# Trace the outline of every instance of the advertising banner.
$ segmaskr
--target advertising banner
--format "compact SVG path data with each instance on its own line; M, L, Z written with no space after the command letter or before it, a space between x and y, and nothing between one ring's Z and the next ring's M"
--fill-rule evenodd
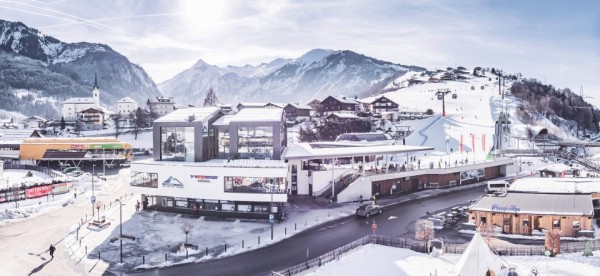
M51 193L52 191L52 186L50 185L44 185L46 186L42 186L27 188L26 191L26 198L35 198L39 197L44 196Z
M69 185L66 183L58 183L52 185L52 193L56 194L60 194L69 192Z

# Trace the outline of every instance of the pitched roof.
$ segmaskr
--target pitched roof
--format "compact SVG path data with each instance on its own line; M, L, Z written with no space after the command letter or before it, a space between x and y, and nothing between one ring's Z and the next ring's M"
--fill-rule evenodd
M532 193L600 193L600 179L594 178L523 178L517 180L509 186L509 191Z
M341 119L364 119L353 114L347 113L333 113L329 115L325 118L328 118L333 116L337 117Z
M297 109L308 110L312 110L313 108L309 106L305 105L301 105L296 103L292 103L288 104L288 105L293 107Z
M129 97L125 97L123 98L116 102L119 103L135 103L135 101Z
M86 110L81 111L81 113L100 113L104 114L106 112L101 109L95 108L91 107L93 108L84 109Z
M484 196L468 209L472 210L496 212L506 212L516 214L536 214L543 215L547 214L560 215L567 215L588 216L593 214L592 198L590 194L561 194L539 193L523 193L509 192L504 196Z

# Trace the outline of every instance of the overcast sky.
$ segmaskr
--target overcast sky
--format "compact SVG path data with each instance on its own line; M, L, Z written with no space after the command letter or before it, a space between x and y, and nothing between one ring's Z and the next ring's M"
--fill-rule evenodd
M591 100L600 104L600 1L451 1L408 0L384 1L367 0L315 1L173 1L49 0L22 0L8 1L0 0L0 19L20 21L60 40L67 42L87 41L106 44L129 58L132 62L142 65L157 84L190 67L199 59L219 66L232 65L259 64L279 57L294 58L313 48L347 49L390 62L423 66L431 69L462 65L469 68L476 66L498 67L509 73L522 72L524 76L536 78L561 88L568 87L578 93L582 84L585 94L595 98Z

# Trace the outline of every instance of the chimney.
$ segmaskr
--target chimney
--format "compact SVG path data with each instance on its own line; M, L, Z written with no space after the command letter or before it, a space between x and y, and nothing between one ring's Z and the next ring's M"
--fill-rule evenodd
M195 120L195 116L194 115L190 115L188 119L189 122L193 122Z
M341 97L345 100L346 100L346 96Z

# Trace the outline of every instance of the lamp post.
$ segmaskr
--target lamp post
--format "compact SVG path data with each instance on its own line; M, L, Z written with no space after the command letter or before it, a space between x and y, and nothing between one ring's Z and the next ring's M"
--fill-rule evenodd
M273 222L274 218L273 209L273 186L270 187L271 195L270 209L269 211L270 215L269 219L270 221L271 235L271 239L272 241L274 236L273 231Z
M92 167L93 169L92 174L91 178L92 176L92 199L94 196L94 180L95 168L95 164L93 162L93 156L92 159ZM92 202L92 218L94 215L94 202Z
M119 202L120 218L120 226L119 224L120 230L120 234L119 238L120 242L120 263L123 263L123 251L122 240L123 236L122 231L122 203L119 198L115 201Z

